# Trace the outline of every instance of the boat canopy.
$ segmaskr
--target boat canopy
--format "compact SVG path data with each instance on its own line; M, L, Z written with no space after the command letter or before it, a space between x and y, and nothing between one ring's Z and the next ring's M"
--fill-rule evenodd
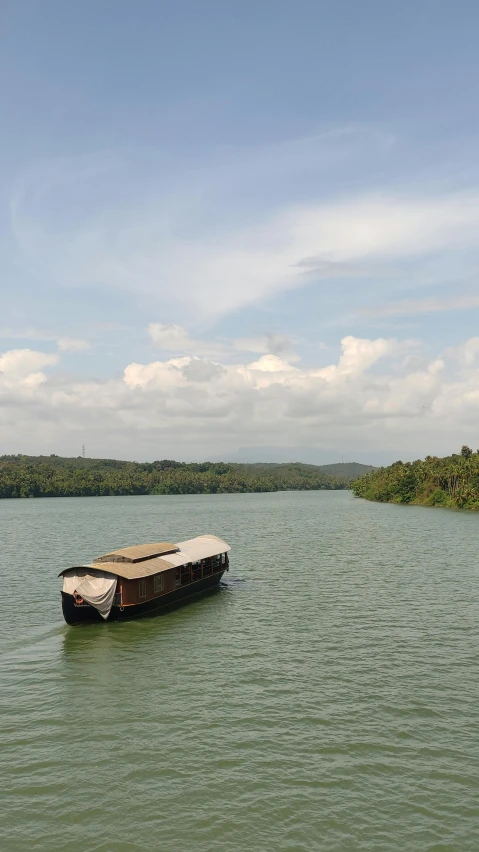
M110 573L98 570L93 573L88 567L67 569L63 573L63 592L72 595L76 592L79 596L96 609L105 620L108 618L113 604L118 578Z
M108 575L128 579L142 579L172 568L195 562L227 552L231 549L227 543L214 535L203 535L174 545L169 543L141 545L118 550L99 558L89 565L63 570L59 576L66 576L69 571L86 572L93 576L103 577ZM164 556L156 555L159 547L167 547L171 550L163 550ZM151 556L144 555L149 547ZM123 557L116 561L118 556Z

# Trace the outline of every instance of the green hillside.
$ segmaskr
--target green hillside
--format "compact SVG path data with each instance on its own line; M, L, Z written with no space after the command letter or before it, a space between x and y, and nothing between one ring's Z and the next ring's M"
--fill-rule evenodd
M463 446L460 454L442 458L427 456L424 461L418 460L411 463L398 461L388 467L376 469L355 481L352 486L354 495L375 501L479 510L479 450L475 454L468 446Z
M347 478L331 474L320 467L298 463L276 464L232 464L220 462L188 463L165 460L148 463L129 462L111 459L73 458L16 455L0 457L0 498L161 494L181 494L259 492L291 490L343 489L349 487Z

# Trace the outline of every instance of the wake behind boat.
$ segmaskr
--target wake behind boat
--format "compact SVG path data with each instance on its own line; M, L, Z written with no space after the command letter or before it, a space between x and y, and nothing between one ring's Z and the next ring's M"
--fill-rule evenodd
M58 575L63 577L62 606L65 622L75 625L83 622L126 619L158 611L165 607L218 585L224 572L229 569L228 544L214 535L203 535L192 539L175 544L168 542L145 544L119 549L97 558L91 564L65 569Z

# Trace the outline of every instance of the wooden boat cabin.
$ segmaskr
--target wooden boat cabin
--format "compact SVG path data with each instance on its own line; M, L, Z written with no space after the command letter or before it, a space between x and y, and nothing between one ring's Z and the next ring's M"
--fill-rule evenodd
M97 558L92 564L66 569L58 576L63 576L62 607L65 620L70 624L93 621L126 619L154 612L164 607L218 585L229 564L228 553L230 546L215 535L204 535L176 544L166 542L138 545L117 550Z

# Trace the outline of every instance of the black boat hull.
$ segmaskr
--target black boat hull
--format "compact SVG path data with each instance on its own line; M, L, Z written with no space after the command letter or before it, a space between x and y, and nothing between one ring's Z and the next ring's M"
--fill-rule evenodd
M199 580L147 601L123 607L113 606L106 622L110 622L157 614L166 609L200 595L218 587L225 570ZM105 621L95 608L87 604L78 605L74 601L73 596L62 591L62 608L65 621L71 625Z

